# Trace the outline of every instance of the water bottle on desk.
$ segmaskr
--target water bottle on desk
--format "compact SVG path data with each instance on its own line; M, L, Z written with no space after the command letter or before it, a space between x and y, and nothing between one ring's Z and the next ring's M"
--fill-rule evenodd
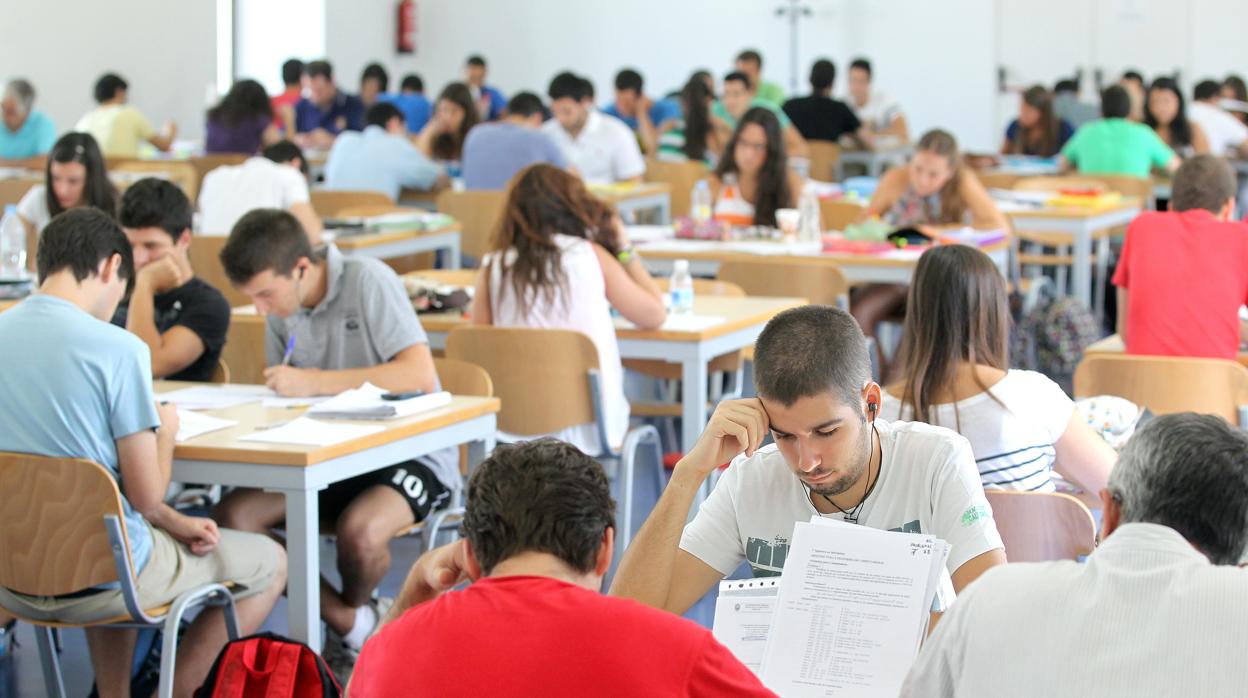
M677 315L692 315L694 299L693 280L689 270L689 261L684 259L679 259L674 262L673 272L670 279L669 290L671 303L670 308L671 313Z
M5 206L3 218L0 218L0 276L9 279L20 278L26 276L26 228L17 214L16 205L10 204Z
M807 189L801 194L799 202L800 219L798 233L798 239L803 242L816 242L822 239L822 228L820 218L820 206L818 198L813 191Z
M695 223L704 223L710 220L712 216L712 208L713 202L708 182L705 180L699 180L696 184L692 192L691 199L691 217Z

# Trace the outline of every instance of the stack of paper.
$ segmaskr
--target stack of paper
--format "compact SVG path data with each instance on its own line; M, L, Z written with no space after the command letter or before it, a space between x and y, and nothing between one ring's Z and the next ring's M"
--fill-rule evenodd
M181 443L204 434L228 428L239 424L236 420L223 419L191 411L187 409L179 408L177 412L179 420L179 427L175 441Z
M757 673L768 687L782 696L896 696L925 634L933 602L942 582L949 545L931 536L877 530L816 517L809 523L798 523L774 597L766 587L750 595L731 589L716 606L715 635L745 663L758 665ZM764 623L768 605L773 606L769 623Z
M275 394L265 386L219 386L205 385L158 394L157 399L186 410L200 410L223 409L258 401Z
M308 416L335 419L388 419L401 418L447 405L452 399L450 393L444 391L396 401L381 399L388 392L370 383L366 383L359 388L347 391L313 406L307 413Z
M313 446L328 446L352 440L383 431L385 427L378 425L343 424L319 421L304 417L300 417L284 424L242 436L237 440L271 443Z

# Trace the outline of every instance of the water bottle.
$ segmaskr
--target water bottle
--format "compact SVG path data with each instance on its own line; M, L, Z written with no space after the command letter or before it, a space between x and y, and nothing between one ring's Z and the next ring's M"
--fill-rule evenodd
M800 219L798 233L798 239L803 242L821 241L822 231L820 216L820 207L818 199L814 192L808 189L801 194L799 202Z
M710 220L712 215L712 197L708 182L705 180L699 180L696 184L692 192L691 199L691 210L692 218L695 223L704 223Z
M0 221L0 276L7 278L17 278L26 276L26 230L24 225L17 214L16 205L10 204L5 206L3 217Z
M689 262L683 258L675 261L670 283L671 313L678 315L685 315L692 314L694 301L693 280L689 270Z

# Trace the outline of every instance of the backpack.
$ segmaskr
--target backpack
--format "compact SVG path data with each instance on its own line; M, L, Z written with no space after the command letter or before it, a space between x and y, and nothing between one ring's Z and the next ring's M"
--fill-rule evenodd
M1037 299L1033 307L1025 311L1016 307L1017 315L1010 348L1011 364L1017 368L1041 372L1055 382L1068 394L1072 394L1074 371L1086 348L1101 338L1101 328L1092 313L1074 296L1055 298L1043 296Z
M205 682L195 694L196 698L341 698L343 692L322 657L306 645L272 633L259 633L227 643L216 660Z

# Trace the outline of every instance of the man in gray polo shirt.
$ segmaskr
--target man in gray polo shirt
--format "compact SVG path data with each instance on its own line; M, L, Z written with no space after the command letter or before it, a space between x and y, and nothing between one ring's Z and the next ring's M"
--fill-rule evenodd
M282 396L332 395L370 383L394 392L440 389L427 339L398 276L382 262L367 258L346 258L332 245L314 251L297 219L283 210L257 209L239 219L219 257L232 284L247 294L267 320L265 346L268 368L265 372L266 384ZM338 566L344 583L340 593L323 581L321 612L329 630L324 655L340 678L346 681L360 649L391 602L370 597L391 564L388 545L393 536L446 503L460 483L457 450L452 448L380 469L334 485L322 491L319 504L322 520L334 526L337 536ZM241 488L228 495L218 508L217 519L241 530L266 532L285 521L285 507L282 495Z

